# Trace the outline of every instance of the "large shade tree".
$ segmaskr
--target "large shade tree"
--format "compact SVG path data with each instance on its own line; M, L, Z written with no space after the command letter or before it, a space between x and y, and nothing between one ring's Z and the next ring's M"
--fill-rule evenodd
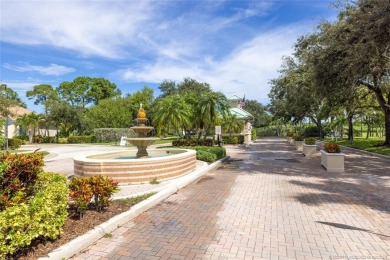
M333 23L324 23L320 26L319 39L320 46L318 55L316 56L315 65L316 82L323 92L332 95L341 91L354 95L357 87L363 87L374 93L380 107L384 114L385 120L385 145L390 146L390 1L376 0L358 0L352 4L348 4L340 13L337 21Z
M84 76L76 78L71 82L66 81L60 84L56 90L59 96L62 100L66 101L71 105L77 107L85 107L89 104L96 104L100 101L109 98L121 96L121 92L115 84L106 79L102 78L93 78Z

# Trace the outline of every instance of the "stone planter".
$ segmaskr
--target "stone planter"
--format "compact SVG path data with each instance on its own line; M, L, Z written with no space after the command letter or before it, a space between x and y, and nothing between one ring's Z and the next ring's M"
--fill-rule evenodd
M295 147L297 151L302 151L303 149L303 141L295 141Z
M328 172L344 172L344 158L345 154L343 153L327 153L326 151L322 150L321 151L321 165L325 167Z
M302 150L303 154L307 157L315 157L316 155L316 145L312 145L302 144L303 148Z

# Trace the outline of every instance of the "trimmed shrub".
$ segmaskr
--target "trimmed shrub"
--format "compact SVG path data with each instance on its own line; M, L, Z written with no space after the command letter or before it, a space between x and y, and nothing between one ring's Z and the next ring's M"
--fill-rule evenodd
M223 147L196 147L196 151L204 151L215 154L217 157L217 159L221 159L225 157L226 155L226 149Z
M67 216L67 196L68 192L65 177L61 175L53 173L42 173L39 174L37 181L34 186L36 192L33 198L25 202L8 208L0 212L0 258L4 258L8 255L15 253L17 250L29 245L35 238L46 238L55 239L62 233L64 224Z
M197 141L196 139L180 139L178 140L172 141L172 145L175 146L212 146L214 145L214 140L212 139L201 139Z
M68 143L73 144L86 143L90 143L94 142L95 138L93 135L88 135L90 136L69 136L68 139Z
M16 150L20 148L20 147L24 142L24 141L18 138L15 137L13 138L8 139L8 147L13 150Z
M202 161L209 162L215 162L217 159L217 155L210 152L209 152L202 150L198 150L196 153L196 155L197 159Z
M104 142L102 143L109 142L119 142L121 137L125 136L128 138L133 138L137 136L137 135L132 129L128 128L98 128L94 130L94 134L97 142Z

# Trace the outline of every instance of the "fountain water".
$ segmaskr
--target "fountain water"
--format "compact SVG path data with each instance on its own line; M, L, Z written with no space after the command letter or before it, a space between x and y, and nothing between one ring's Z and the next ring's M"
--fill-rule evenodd
M146 126L147 118L141 103L137 118L138 125L130 128L139 135L135 138L127 138L128 141L137 147L137 153L134 149L110 153L100 154L89 156L82 156L74 158L74 171L75 175L84 176L90 176L102 174L113 179L121 184L130 183L143 183L153 180L157 180L161 181L179 177L196 169L196 153L194 150L180 149L152 149L146 150L148 146L159 140L159 138L147 137L147 134L154 129L152 126Z
M160 139L160 138L147 137L146 135L154 129L153 127L145 125L147 121L146 113L141 102L140 107L140 108L138 112L137 117L138 126L131 127L131 128L134 132L138 134L138 138L127 138L127 142L128 141L132 144L137 147L137 152L136 157L139 158L145 158L149 157L147 150L146 150L148 146L152 144L156 141Z

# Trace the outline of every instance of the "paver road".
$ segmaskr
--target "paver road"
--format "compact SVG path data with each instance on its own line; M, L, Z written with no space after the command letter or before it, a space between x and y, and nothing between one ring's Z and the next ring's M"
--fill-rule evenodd
M345 173L327 173L320 165L320 158L305 158L283 139L262 139L249 146L227 147L232 159L222 167L209 173L170 197L162 203L144 213L113 232L111 238L103 238L73 258L76 259L348 259L390 259L390 160L358 153L352 150L345 150L346 156Z

